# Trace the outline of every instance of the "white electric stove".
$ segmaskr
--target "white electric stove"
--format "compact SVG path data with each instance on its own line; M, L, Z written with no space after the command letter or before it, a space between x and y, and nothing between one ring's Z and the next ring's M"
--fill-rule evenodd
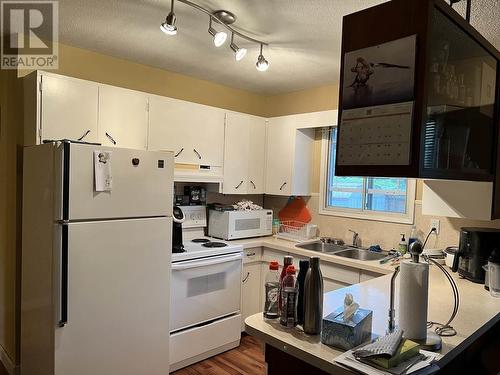
M170 336L170 372L174 371L209 357L238 346L240 342L241 328L241 288L243 249L241 245L236 245L204 236L206 224L206 206L182 206L185 218L183 225L183 237L184 253L172 253Z
M204 258L236 253L242 253L243 250L241 245L235 245L214 238L203 236L197 236L191 239L186 238L183 231L184 240L183 243L185 252L181 253L172 253L172 263L182 262L188 260Z

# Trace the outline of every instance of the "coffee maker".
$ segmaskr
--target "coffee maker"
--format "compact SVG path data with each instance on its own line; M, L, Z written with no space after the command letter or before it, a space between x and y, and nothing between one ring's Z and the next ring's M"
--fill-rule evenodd
M485 283L485 272L482 266L486 264L490 255L495 248L500 248L500 229L472 227L463 227L460 231L460 237L459 248L455 255L452 269L453 273L458 271L459 275L471 281L478 283Z
M185 216L183 212L179 206L173 206L173 219L172 242L172 253L180 253L185 252L183 243L182 230L182 224L185 220Z

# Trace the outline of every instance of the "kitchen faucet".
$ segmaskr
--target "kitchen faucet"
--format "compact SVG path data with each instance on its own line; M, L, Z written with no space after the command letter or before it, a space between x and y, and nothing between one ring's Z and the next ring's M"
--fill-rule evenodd
M352 246L358 247L357 246L359 245L357 245L359 237L359 233L356 232L356 231L349 229L350 230L348 231L353 233L352 242Z

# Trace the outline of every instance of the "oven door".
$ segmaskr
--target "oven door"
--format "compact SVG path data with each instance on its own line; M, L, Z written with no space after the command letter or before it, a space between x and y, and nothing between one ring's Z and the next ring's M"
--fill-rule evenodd
M171 303L170 326L171 333L199 324L232 314L240 312L241 304L242 253L225 255L174 263L172 264L171 279Z

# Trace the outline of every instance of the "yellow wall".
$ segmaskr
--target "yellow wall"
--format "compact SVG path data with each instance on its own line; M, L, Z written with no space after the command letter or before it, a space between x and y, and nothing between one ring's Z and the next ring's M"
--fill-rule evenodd
M338 85L328 85L319 87L297 91L289 93L271 96L267 96L266 101L266 117L271 117L294 114L322 111L326 110L330 110L338 108L338 103L339 89Z
M8 354L10 361L14 364L19 343L16 339L19 329L19 315L18 315L20 299L20 280L19 276L21 252L21 206L20 191L22 183L22 152L23 132L21 107L22 101L22 88L17 79L15 71L0 70L0 207L0 345L4 353Z

